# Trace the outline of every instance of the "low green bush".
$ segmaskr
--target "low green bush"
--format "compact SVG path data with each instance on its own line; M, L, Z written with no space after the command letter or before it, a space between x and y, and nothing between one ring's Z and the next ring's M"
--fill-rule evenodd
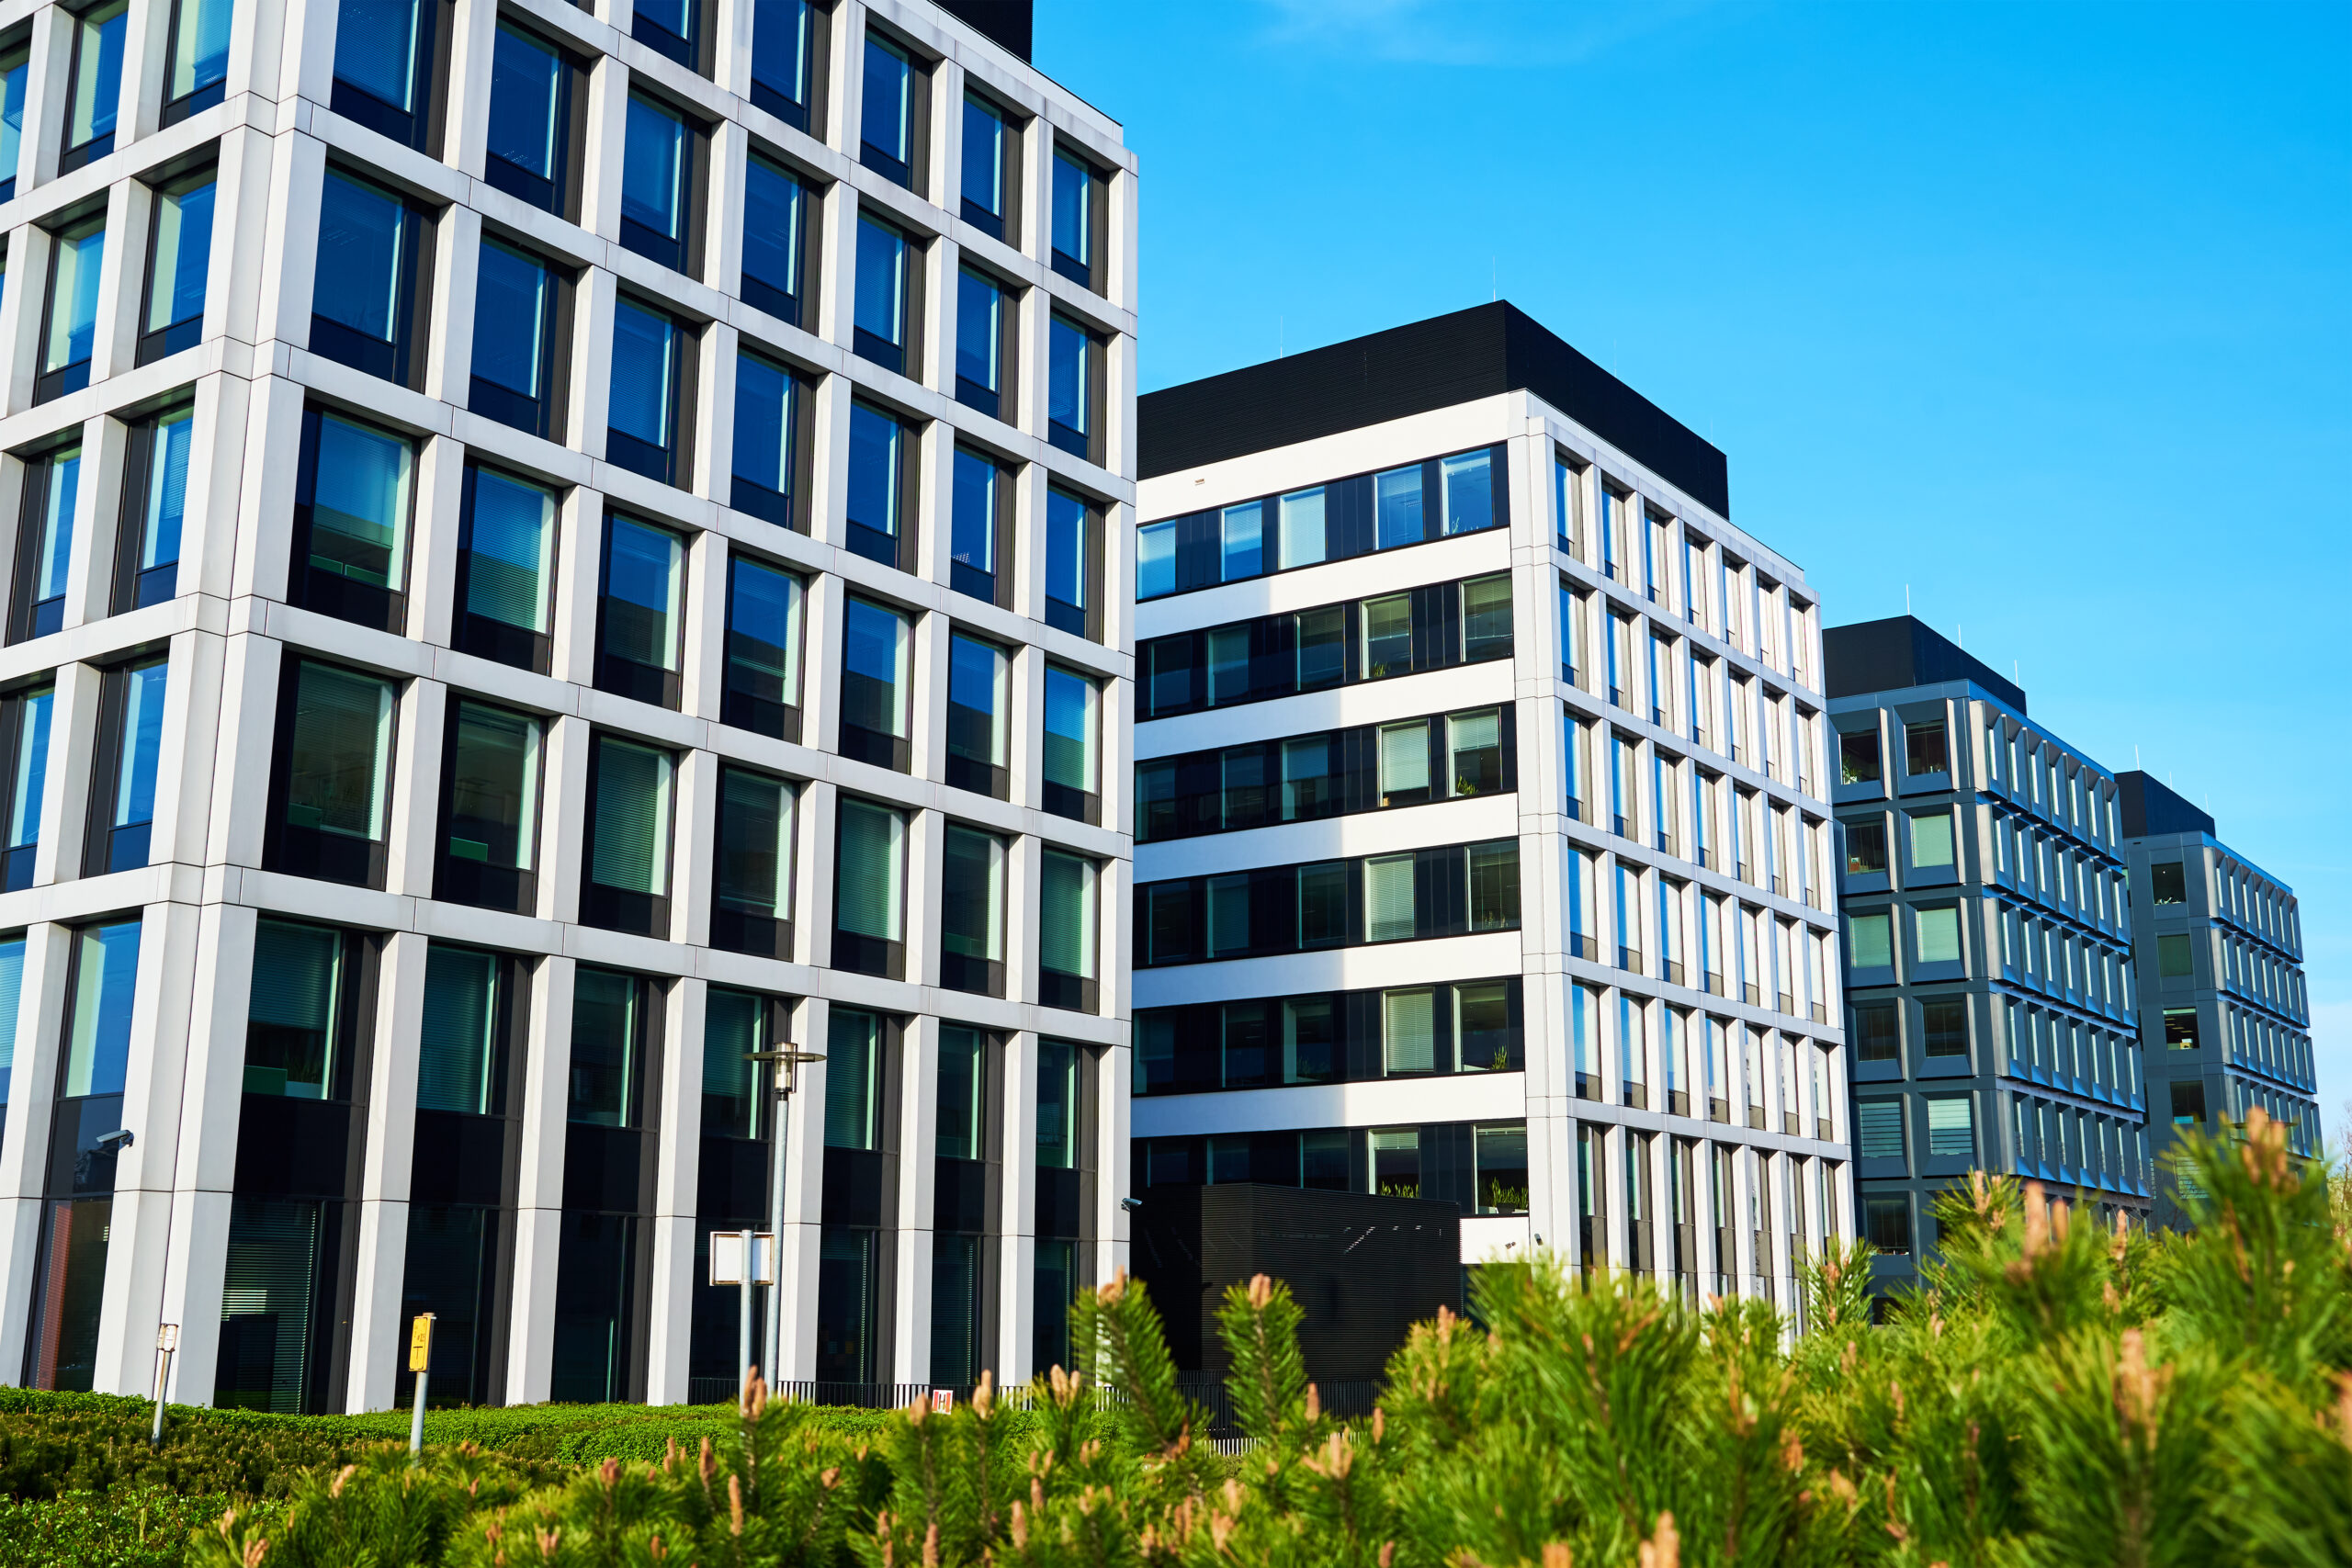
M72 1565L75 1568L180 1568L193 1534L211 1528L233 1506L265 1537L284 1528L286 1504L176 1493L162 1487L141 1485L103 1494L74 1493L40 1501L0 1499L0 1563Z

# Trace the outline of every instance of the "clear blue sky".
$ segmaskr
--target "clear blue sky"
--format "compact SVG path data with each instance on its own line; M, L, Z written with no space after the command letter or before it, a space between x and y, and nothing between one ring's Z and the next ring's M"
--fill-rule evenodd
M2346 651L2352 482L2352 6L1589 6L1504 0L1040 0L1037 64L1123 122L1142 169L1141 386L1147 390L1483 301L1498 289L1728 453L1736 522L1804 565L1832 625L1916 610L2001 671L2017 664L2036 717L2116 769L2143 762L2217 816L2222 840L2298 889L2302 906L2324 1110L2339 1137L2352 1086L2352 656Z

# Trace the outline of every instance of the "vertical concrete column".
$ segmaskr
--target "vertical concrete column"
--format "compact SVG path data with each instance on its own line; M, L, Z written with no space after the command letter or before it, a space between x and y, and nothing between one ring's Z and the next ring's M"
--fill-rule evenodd
M732 449L738 359L741 335L737 328L724 321L715 321L704 331L702 350L697 359L697 406L700 428L693 444L696 472L694 491L724 505L731 504Z
M60 6L35 11L28 39L28 80L22 138L23 151L32 160L32 175L21 188L55 180L66 132L65 118L70 98L74 35L78 24L75 15Z
M164 1274L171 1235L176 1156L182 1132L184 1071L187 1066L187 1033L198 957L199 911L193 904L165 902L148 905L143 913L121 1123L136 1136L118 1164L93 1389L142 1394L152 1386L155 1337L164 1296Z
M221 699L226 666L226 641L209 631L189 630L175 635L171 640L150 851L150 863L175 862L190 867L203 864L207 827L215 780L209 756L222 729Z
M40 297L34 289L0 289L0 413L14 414L30 406L40 316ZM51 240L44 231L28 223L0 235L0 247L8 256L8 276L46 277ZM0 479L7 486L6 516L10 537L14 537L16 498L21 485L21 462L9 457ZM33 150L34 139L27 136L20 143L20 160ZM36 28L49 15L62 13L52 8L36 13ZM36 83L27 96L39 90Z
M709 145L703 280L729 298L741 297L742 239L746 203L745 169L751 154L748 130L739 122L723 120L713 131ZM743 52L743 76L749 83L748 37ZM722 43L720 69L727 67L727 51ZM720 38L726 39L726 18L720 19ZM746 13L752 8L748 3L739 7Z
M1031 644L1013 649L1009 696L1012 708L1009 728L1010 802L1028 809L1039 809L1042 799L1046 659L1042 649Z
M931 986L940 983L939 912L944 884L944 816L939 811L910 810L907 814L907 853L901 933L905 945L904 978L910 985ZM1017 917L1014 909L1007 910L1008 921Z
M933 420L916 436L920 444L919 470L922 478L915 505L918 544L916 574L926 581L943 584L950 581L953 539L953 482L956 440L954 428L944 420ZM946 289L944 302L934 288L933 301L925 307L927 321L938 324L926 333L933 346L945 340L944 366L923 371L925 385L953 387L953 288ZM955 252L952 242L942 240L933 246L934 254Z
M425 441L416 474L417 504L412 536L407 636L437 648L451 647L457 613L456 586L467 451L459 441L447 436L436 436Z
M247 344L267 335L259 330L265 254L273 241L268 229L277 139L246 125L225 130L217 149L215 220L208 265L203 339L224 335ZM248 35L244 29L232 29L232 83L234 62Z
M434 271L427 324L428 355L424 380L425 395L462 410L470 400L470 369L481 231L481 215L471 208L453 204L434 226ZM473 5L475 0L459 0L461 6ZM481 89L487 93L487 72ZM461 32L465 25L462 12L458 20ZM463 80L452 73L453 84Z
M846 548L846 485L852 386L847 376L825 376L803 394L810 399L813 417L812 448L813 476L808 514L809 536L820 543ZM820 297L823 309L835 314L833 342L847 341L851 329L850 305L829 287ZM829 199L841 204L835 211L854 217L847 184L837 185ZM808 646L813 649L820 646L812 637ZM842 277L850 277L844 261Z
M52 743L49 750L41 814L40 839L35 852L35 885L74 880L82 875L96 746ZM51 723L51 739L96 736L104 675L96 666L75 662L61 665L55 674Z
M141 181L122 179L107 188L105 215L107 243L101 267L90 371L93 384L131 367L138 327L138 306L142 289L153 191Z
M571 382L567 401L574 446L594 458L603 459L608 426L613 321L617 294L616 278L610 273L594 267L582 274L574 294L575 327L571 365Z
M507 1404L540 1404L549 1398L558 1270L560 1248L563 1171L567 1130L567 1091L576 960L553 954L539 960L532 984L532 1004L526 1044L521 1145L510 1318Z
M652 1139L656 1170L654 1213L650 1216L652 1284L648 1319L648 1403L657 1404L686 1403L692 1335L692 1299L699 1176L701 1095L706 1043L707 981L688 976L671 983L666 999L659 1122Z
M1035 1258L1035 1223L1036 1183L1035 1151L1036 1140L1037 1034L1024 1030L1008 1036L1003 1052L1003 1095L1001 1111L1003 1209L997 1221L1000 1235L997 1367L1000 1386L1010 1387L1027 1382L1040 1368L1033 1367Z
M894 1239L897 1249L894 1321L890 1328L892 1381L918 1384L931 1381L931 1306L933 1256L940 1021L933 1015L915 1015L902 1034L899 1128L899 1189Z
M243 479L244 433L255 405L253 383L236 376L216 375L200 378L196 385L193 423L181 530L181 556L175 582L179 592L201 592L222 599L230 596L237 555L238 500Z
M560 716L548 722L543 742L543 822L584 823L592 750L589 722L577 716ZM569 922L577 920L586 851L584 834L541 834L537 913L540 919Z
M718 840L719 758L709 751L690 750L683 754L673 795L679 815L672 834L674 850L672 879L671 940L701 948L708 944ZM698 1078L690 1082L689 1090L698 1095ZM701 1026L697 1010L694 1026L698 1037Z
M1121 1043L1098 1052L1093 1139L1097 1173L1094 1231L1097 1237L1089 1277L1099 1285L1130 1265L1131 1218L1123 1201L1130 1193L1130 1133L1132 1047Z
M910 653L910 675L913 684L908 721L910 742L910 771L916 778L936 778L944 773L947 716L947 686L950 666L951 623L945 614L910 611L912 644Z
M396 731L399 740L392 764L386 884L387 891L429 899L434 886L444 733L450 689L440 682L418 678L405 682L397 699Z
M809 782L802 790L799 805L803 823L801 842L808 852L800 857L796 891L796 944L805 962L820 965L829 964L832 933L839 790L829 780ZM805 1047L820 1053L827 1048L820 1043ZM802 1092L807 1092L807 1070L802 1075ZM821 1033L808 1035L808 1039L822 1041Z
M598 601L605 520L605 497L601 491L575 486L560 502L558 513L557 583L551 624L550 675L578 686L593 685L595 671Z
M58 1079L73 935L66 926L39 922L28 928L15 1034L11 1100L0 1111L6 1136L0 1136L0 1381L17 1382L22 1369L38 1268L51 1120Z
M720 717L725 680L729 542L724 535L707 531L690 536L688 549L680 708L686 714L715 722Z
M1032 834L1013 837L1007 845L1004 888L1006 999L1019 1003L1036 1003L1038 996L1037 978L1041 911L1042 841Z
M380 953L358 1218L357 1267L351 1313L352 1338L347 1381L347 1409L353 1413L392 1408L398 1372L404 1364L405 1325L402 1315L408 1218L414 1151L414 1126L430 943L422 932L405 931L387 935Z
M290 564L291 537L305 394L300 383L275 376L254 382L241 463L242 491L235 506L238 525L229 586L231 594L284 600ZM253 630L259 630L258 606L246 606ZM217 573L208 569L207 578L217 581Z
M257 309L256 342L275 338L307 349L315 277L318 219L325 177L325 145L315 138L297 132L277 139L260 244L261 290ZM245 224L253 220L249 206L237 213L240 253L245 250ZM314 5L305 9L326 9Z
M284 644L243 631L228 637L221 682L222 694L219 738L212 760L211 799L217 808L210 812L203 860L207 864L259 867L262 854Z
M801 660L802 745L814 749L831 750L840 709L842 620L843 613L843 589L841 578L829 573L808 579L802 605L806 623Z
M804 1381L813 1376L823 1171L823 1111L826 1064L820 1061L799 1067L797 1090L786 1100L781 1163L785 1190L785 1231L778 1236L779 1282L775 1317L777 1342L772 1356L775 1382ZM803 1001L800 1048L820 1054L827 1052L830 1003L821 997Z
M628 71L617 59L606 55L595 61L590 72L582 168L581 226L607 242L617 243L619 233L622 171L626 143ZM626 34L629 24L626 16L614 24Z
M481 178L486 163L486 146L498 14L496 0L456 0L448 77L451 88L446 110L443 157L447 163L475 179Z

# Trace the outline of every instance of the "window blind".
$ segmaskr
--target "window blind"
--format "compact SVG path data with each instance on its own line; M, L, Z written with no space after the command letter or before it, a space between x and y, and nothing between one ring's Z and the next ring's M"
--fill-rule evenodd
M1368 859L1364 863L1366 927L1366 942L1378 942L1410 938L1415 933L1414 856L1409 853Z
M827 1046L824 1139L827 1146L867 1150L876 1147L876 1106L881 1021L873 1014L835 1008L831 1014Z
M741 1137L760 1136L759 1065L745 1058L763 1048L768 1005L763 998L743 992L714 987L707 995L702 1082L702 1129L705 1133Z
M1434 1068L1433 992L1427 989L1383 992L1385 1066L1388 1073L1428 1072Z
M1080 857L1049 851L1042 855L1040 943L1041 964L1046 970L1090 978L1093 976L1093 917L1094 865Z
M1901 1158L1904 1153L1903 1134L1903 1100L1894 1099L1860 1100L1855 1104L1855 1117L1858 1156L1863 1159Z
M418 1108L491 1115L500 1109L491 1102L497 960L491 953L448 947L435 942L428 952L416 1101Z
M602 885L641 894L663 895L667 887L668 797L672 760L666 752L605 739L599 740L592 879Z
M554 539L555 500L551 491L480 468L475 472L466 607L469 613L537 633L548 630L547 577Z
M723 902L773 919L783 919L789 906L794 799L791 786L777 779L730 768L722 773L722 840L718 864L719 897Z
M895 812L863 801L843 801L841 806L836 929L845 932L891 942L901 941L900 909L904 820Z
M306 660L299 673L287 817L290 825L373 840L380 837L388 779L385 762L394 700L391 682Z
M571 1043L569 1120L619 1128L639 1124L636 1088L641 982L628 975L584 967L576 971Z
M240 1198L232 1204L222 1292L222 1362L232 1370L215 1397L220 1404L289 1414L300 1411L310 1368L311 1293L317 1272L319 1205L313 1202L277 1201Z
M1380 786L1384 795L1427 788L1429 782L1427 721L1415 722L1384 727L1380 732Z
M1928 1097L1927 1101L1929 1151L1931 1156L1965 1157L1973 1154L1972 1100L1966 1096Z

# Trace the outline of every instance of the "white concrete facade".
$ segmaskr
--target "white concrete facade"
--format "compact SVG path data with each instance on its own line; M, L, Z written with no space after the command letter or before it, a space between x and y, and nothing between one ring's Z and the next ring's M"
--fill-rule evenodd
M1282 1083L1278 1064L1267 1087L1136 1094L1136 1190L1159 1145L1207 1139L1210 1180L1221 1148L1277 1129L1349 1131L1443 1127L1525 1128L1525 1201L1498 1203L1476 1175L1464 1191L1433 1190L1425 1153L1418 1194L1461 1201L1465 1266L1543 1248L1593 1265L1639 1269L1698 1294L1763 1294L1791 1311L1797 1258L1819 1237L1853 1235L1844 1047L1825 771L1818 605L1800 569L1528 390L1517 390L1144 479L1138 510L1147 524L1486 447L1502 454L1509 499L1504 525L1149 599L1138 604L1138 682L1149 682L1153 637L1500 572L1511 584L1510 656L1154 719L1139 705L1137 761L1499 705L1516 724L1516 777L1495 793L1162 840L1139 825L1136 884L1492 840L1517 841L1518 929L1153 967L1139 929L1135 987L1139 1053L1159 1010L1221 999L1373 992L1509 976L1519 981L1522 1070L1396 1072L1383 1055L1349 1081ZM1629 1222L1628 1185L1646 1163L1646 1212ZM1610 491L1615 562L1602 557L1601 487ZM1572 1021L1578 987L1591 1022L1580 1063ZM1611 742L1622 744L1623 797L1610 797ZM1621 927L1613 890L1622 868L1634 899ZM1619 1019L1640 1020L1628 1057ZM1611 631L1635 657L1611 663ZM1367 1190L1361 1147L1350 1185Z
M461 0L442 6L446 120L436 158L334 113L336 0L235 0L223 101L161 126L170 0L131 0L114 150L59 174L72 16L56 3L0 5L0 44L28 39L31 62L0 303L0 532L19 536L28 461L78 439L83 457L60 628L0 647L0 698L54 686L30 883L0 895L0 940L23 939L0 1168L0 1382L35 1381L27 1327L45 1286L53 1113L65 1085L76 933L101 922L141 922L117 1167L90 1388L147 1393L158 1324L183 1326L171 1397L213 1398L258 921L281 918L361 933L373 957L365 1098L337 1405L387 1408L407 1338L401 1301L427 951L456 943L519 960L528 999L513 1210L507 1403L548 1397L574 985L587 964L650 979L665 1043L646 1132L653 1195L639 1241L652 1253L636 1384L654 1403L687 1397L704 1003L714 985L781 999L790 1043L823 1053L831 1009L854 1006L895 1021L895 1208L881 1231L895 1273L871 1381L929 1382L934 1040L942 1021L985 1031L1002 1055L1002 1091L988 1109L1004 1150L994 1333L982 1359L1004 1382L1030 1375L1035 1059L1040 1039L1075 1043L1095 1062L1086 1155L1099 1170L1078 1276L1100 1279L1123 1261L1126 1051L1134 398L1136 166L1117 123L925 0L836 0L827 10L820 120L806 133L750 103L751 0L718 0L707 76L632 39L630 1ZM379 886L355 886L266 868L284 666L303 656L396 683ZM409 440L415 463L403 627L378 630L288 603L305 409L360 417ZM312 352L312 297L322 180L330 163L380 182L434 217L412 389ZM543 724L535 907L505 913L435 897L447 710L453 694L495 702ZM463 476L478 460L560 495L547 674L458 650L454 635ZM477 259L485 232L527 247L573 276L563 426L545 439L468 411ZM529 207L483 178L493 38L504 18L576 54L587 94L576 223ZM657 746L674 761L665 929L646 936L582 923L594 739ZM616 508L686 541L675 707L597 689L601 536ZM621 288L673 313L697 340L688 477L673 488L605 460L614 300ZM718 772L735 763L794 784L790 953L767 958L711 944ZM698 276L666 268L620 245L623 120L635 84L700 121L709 141ZM84 875L105 673L155 653L168 659L148 864ZM797 742L723 723L729 558L748 554L802 579ZM728 505L738 346L753 345L802 378L814 441L802 528L777 527ZM183 399L195 408L175 594L111 614L130 426ZM903 978L832 967L836 801L845 792L906 814ZM193 346L134 366L154 181L209 164L219 172L202 331ZM785 1132L781 1347L762 1361L784 1380L815 1377L818 1262L824 1212L826 1065L804 1066ZM911 620L910 762L904 772L840 754L843 599L855 591ZM940 981L940 834L950 818L1001 836L1007 859L1002 996L947 990ZM743 166L754 147L810 189L812 331L785 323L742 299ZM910 570L852 552L845 520L852 395L884 404L916 435ZM950 626L1011 653L1009 784L1001 799L946 784ZM854 353L857 214L879 209L924 251L916 362L901 376ZM874 25L924 63L927 190L913 192L860 162L860 61ZM55 229L102 210L107 234L86 386L36 402ZM1099 1004L1088 1012L1039 999L1039 855L1052 847L1095 866ZM958 440L988 452L1015 486L1005 605L950 591L950 478ZM1015 405L998 420L956 400L957 276L965 256L989 267L1017 302ZM1018 118L1022 199L1004 242L958 217L963 100L968 88ZM1094 682L1096 823L1045 810L1043 693L1048 661ZM1047 625L1044 517L1050 484L1098 509L1098 636ZM1048 440L1047 323L1058 312L1101 344L1099 462ZM1108 209L1098 291L1054 269L1047 196L1057 143L1096 166Z

